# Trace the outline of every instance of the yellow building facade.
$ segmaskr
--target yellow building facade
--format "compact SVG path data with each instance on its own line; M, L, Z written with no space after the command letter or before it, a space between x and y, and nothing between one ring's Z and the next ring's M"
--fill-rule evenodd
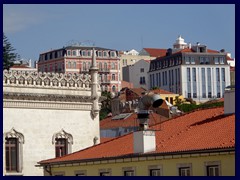
M105 159L94 161L73 163L69 163L58 165L51 165L51 175L56 176L111 176L124 176L128 175L137 176L149 176L153 175L166 176L180 176L185 174L183 173L190 173L189 176L208 176L210 172L209 168L213 168L212 173L217 173L221 176L235 176L235 151L232 149L228 149L230 150L219 152L203 152L191 154L162 155L139 157L126 158L103 160ZM45 171L45 175L49 175L49 172ZM154 172L154 174L150 174Z

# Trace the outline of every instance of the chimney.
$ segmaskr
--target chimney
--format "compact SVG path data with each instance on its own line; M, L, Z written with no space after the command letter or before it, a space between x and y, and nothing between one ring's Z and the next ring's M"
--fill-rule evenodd
M134 148L134 153L144 153L154 151L156 150L156 141L155 132L154 130L150 130L148 125L149 119L149 109L152 105L153 108L156 108L162 105L163 101L159 94L149 93L145 95L139 100L138 108L138 112L137 112L139 124L139 131L137 131L133 133Z
M234 114L235 112L235 91L234 89L232 90L225 90L224 97L224 114L226 115L230 114Z

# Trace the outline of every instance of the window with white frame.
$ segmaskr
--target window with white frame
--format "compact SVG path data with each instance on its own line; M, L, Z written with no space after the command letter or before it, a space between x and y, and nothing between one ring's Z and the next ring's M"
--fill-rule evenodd
M111 51L110 55L112 56L110 57L115 57L115 51Z
M160 165L150 165L152 166L148 166L148 172L149 174L147 175L152 176L161 176L162 174L162 166Z
M115 69L115 63L113 61L111 64L111 69Z
M77 55L76 50L73 50L72 54L73 52L73 56L76 56Z
M111 176L111 172L112 173L110 168L106 169L99 169L99 176Z
M122 168L123 176L135 176L135 167L124 167Z
M223 57L219 57L219 60L220 64L224 64L224 58Z
M91 50L90 50L88 51L87 52L87 56L91 56Z
M67 50L67 55L70 56L71 56L71 51L69 50Z
M98 57L102 57L102 51L98 51Z
M82 52L82 56L86 56L86 51L84 49Z
M68 68L71 68L71 62L69 60L68 64Z
M192 174L192 164L190 163L180 163L178 164L177 165L177 169L179 177L180 176L191 176Z
M205 167L205 175L208 176L220 176L221 174L221 162L219 161L208 161L210 162L206 162L204 163Z
M73 62L72 65L73 68L76 68L76 62Z
M105 50L103 53L104 58L105 57L107 57L107 53L108 54Z
M112 74L112 80L115 81L115 74Z
M76 170L78 171L74 171L75 176L86 176L87 175L87 171L85 170Z
M218 57L214 57L214 60L215 64L219 64L219 58Z
M23 153L22 151L24 142L24 138L23 134L17 131L13 128L8 132L4 133L5 152L5 169L7 173L21 173L23 168Z
M195 64L195 58L193 57L191 57L191 64ZM180 63L179 62L179 64L180 64Z

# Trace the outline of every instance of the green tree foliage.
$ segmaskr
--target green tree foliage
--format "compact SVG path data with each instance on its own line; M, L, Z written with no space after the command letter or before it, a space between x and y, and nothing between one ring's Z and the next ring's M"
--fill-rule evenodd
M102 106L100 112L100 120L101 120L107 117L107 116L111 111L111 93L107 91L103 91L101 94L102 97L103 95L106 99L103 101L102 102Z
M15 50L12 46L8 39L3 32L3 71L4 69L8 69L12 66L13 66L14 63L12 63L16 60L17 54L12 51L16 51Z

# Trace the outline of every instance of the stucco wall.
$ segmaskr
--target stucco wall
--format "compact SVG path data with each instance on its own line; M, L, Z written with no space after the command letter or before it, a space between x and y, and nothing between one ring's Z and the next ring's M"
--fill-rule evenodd
M75 164L75 166L71 166L53 167L52 169L53 175L60 172L64 173L65 176L74 176L76 171L85 170L88 176L99 176L99 169L111 169L111 176L123 176L122 167L135 167L135 176L148 176L149 171L148 168L149 166L156 165L161 166L162 172L162 176L178 176L178 170L177 165L184 163L191 163L192 167L192 176L206 176L205 167L204 163L209 162L220 161L220 172L222 176L235 176L235 154L223 154L221 155L213 154L210 156L207 154L197 154L191 158L190 155L183 155L181 158L181 155L175 155L173 159L172 156L158 157L152 157L148 157L148 159L145 157L123 159L119 159L115 163L114 160L104 161L100 164L100 161L96 162L90 162L86 164L80 165Z

